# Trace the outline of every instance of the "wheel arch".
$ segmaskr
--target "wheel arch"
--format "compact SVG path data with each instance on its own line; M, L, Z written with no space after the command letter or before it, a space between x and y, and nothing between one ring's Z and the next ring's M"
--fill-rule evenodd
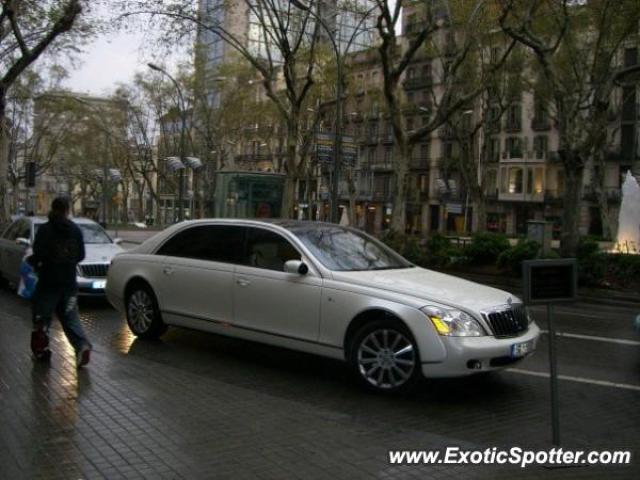
M354 336L364 325L374 320L378 320L383 319L398 323L402 325L411 333L411 329L407 323L396 313L388 309L381 307L372 307L358 313L350 322L345 333L344 340L344 351L345 359L349 360L350 354L351 344Z
M140 275L135 275L128 279L125 285L123 293L123 299L126 303L127 298L131 291L134 287L140 285L144 285L149 287L155 295L155 291L152 286L150 282L144 277Z

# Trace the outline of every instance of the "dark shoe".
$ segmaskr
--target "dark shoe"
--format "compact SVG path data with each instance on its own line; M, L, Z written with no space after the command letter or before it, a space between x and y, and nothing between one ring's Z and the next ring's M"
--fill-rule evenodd
M41 360L48 359L51 357L51 353L48 347L49 343L49 339L47 335L43 329L39 329L32 332L31 337L31 349L36 359Z
M90 360L90 356L91 350L89 346L84 346L78 351L77 356L77 368L80 368L88 364Z

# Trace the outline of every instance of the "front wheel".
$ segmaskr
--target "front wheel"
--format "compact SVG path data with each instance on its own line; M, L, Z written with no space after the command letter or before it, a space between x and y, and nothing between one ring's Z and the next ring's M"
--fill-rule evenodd
M128 293L126 300L126 312L127 322L132 332L137 336L141 338L157 338L163 334L166 330L166 326L162 320L157 300L153 291L147 284L136 284Z
M349 362L353 373L361 384L371 390L387 393L399 393L409 391L419 379L421 374L420 369L421 365L418 349L412 334L404 325L397 321L379 320L365 325L355 334L351 343Z

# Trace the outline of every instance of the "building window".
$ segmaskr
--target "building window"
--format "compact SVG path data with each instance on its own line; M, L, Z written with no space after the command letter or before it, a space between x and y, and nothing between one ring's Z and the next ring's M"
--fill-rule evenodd
M626 48L624 52L624 66L626 67L635 66L638 62L638 49L634 47L635 48Z
M534 139L534 153L536 159L546 159L548 150L548 140L547 136L535 136Z
M622 94L622 121L636 121L636 86L634 85L632 86L627 86L623 87Z
M557 194L561 196L564 192L565 188L565 175L563 170L558 170L556 179L557 181L556 186Z
M520 104L516 103L509 106L507 113L507 118L506 129L509 131L520 131L522 127L522 108Z
M498 162L500 158L500 140L497 138L490 138L488 146L488 156L490 162Z
M544 169L541 167L536 167L534 170L533 193L540 194L544 192Z
M523 192L523 169L520 167L509 167L508 184L508 193L515 194L519 194Z
M385 146L384 156L384 160L385 164L389 164L392 162L393 158L393 147L391 146L387 146L386 148Z
M428 160L430 157L430 145L427 143L420 145L420 156L421 160Z
M508 155L508 158L512 159L516 159L523 158L523 150L522 139L519 137L507 137L505 140L505 150Z
M495 169L491 169L486 172L485 189L486 193L490 196L496 193L497 185L497 172Z
M623 160L635 160L635 125L631 124L632 125L622 125L621 130L621 152Z

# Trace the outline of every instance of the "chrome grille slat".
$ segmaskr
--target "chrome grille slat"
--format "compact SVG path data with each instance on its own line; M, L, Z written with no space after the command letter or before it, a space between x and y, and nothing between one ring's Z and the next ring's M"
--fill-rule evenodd
M485 317L493 333L497 337L509 337L516 336L524 332L528 329L528 322L524 307L523 305L515 305L502 309L486 312Z
M106 278L108 270L109 264L81 264L80 267L83 276L91 278Z

